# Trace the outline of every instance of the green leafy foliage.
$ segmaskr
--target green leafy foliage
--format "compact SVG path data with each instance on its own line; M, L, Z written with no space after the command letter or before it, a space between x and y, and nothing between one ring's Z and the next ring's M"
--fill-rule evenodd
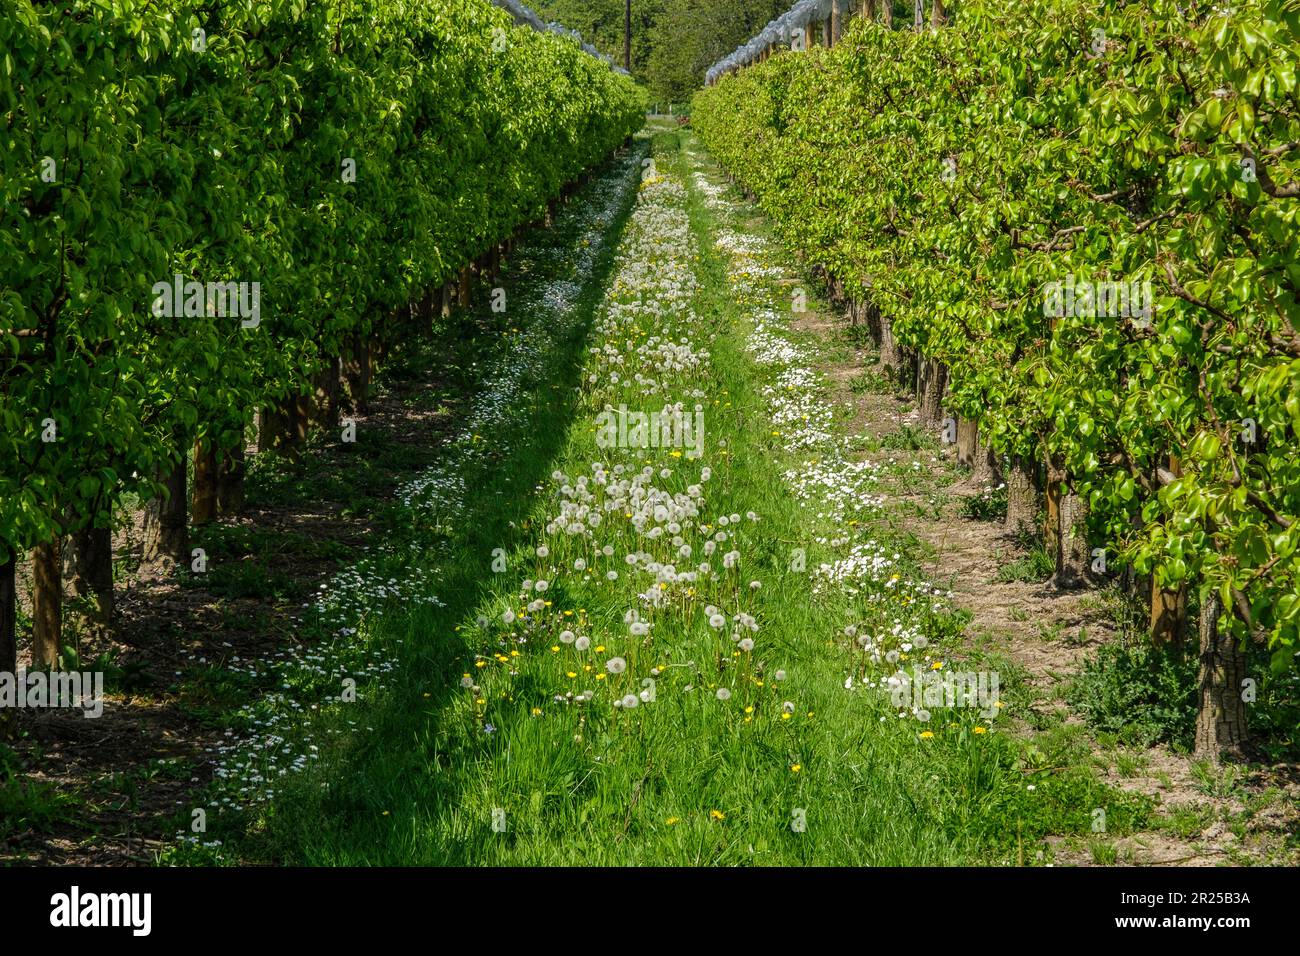
M151 495L157 478L197 439L221 449L239 442L259 405L306 390L311 377L359 340L398 342L410 331L389 319L539 215L563 186L616 148L641 122L644 98L636 86L562 36L523 29L486 0L377 0L178 3L0 0L0 199L0 552L13 552L107 519L112 502L126 494ZM200 282L258 283L260 321L219 308L159 310L154 286L177 275Z
M1110 644L1102 646L1096 655L1087 659L1082 670L1069 687L1068 700L1096 730L1118 734L1119 740L1132 745L1149 746L1157 742L1169 742L1188 746L1192 739L1196 717L1197 659L1181 648L1158 648L1144 643L1133 645Z
M981 435L999 454L1049 454L1064 464L1070 485L1088 502L1092 536L1142 573L1219 592L1235 634L1267 633L1276 671L1292 664L1300 631L1300 458L1300 266L1296 257L1300 178L1296 69L1300 56L1300 2L1252 0L1227 9L1208 3L978 0L960 7L950 28L912 33L855 20L840 46L774 56L697 94L692 123L709 147L761 201L788 241L856 296L873 300L899 341L949 366L954 411L979 421ZM1109 283L1150 293L1151 314L1133 315L1138 296L1059 307L1050 284Z

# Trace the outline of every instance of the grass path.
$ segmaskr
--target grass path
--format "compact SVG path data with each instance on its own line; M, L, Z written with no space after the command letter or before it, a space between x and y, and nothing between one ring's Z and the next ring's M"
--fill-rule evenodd
M1008 720L991 705L950 707L932 698L900 709L891 703L886 684L900 668L944 674L966 619L920 573L918 545L883 509L880 488L924 484L926 476L862 458L850 418L829 399L813 340L790 327L791 270L774 246L750 229L688 133L659 129L632 214L606 226L613 258L564 309L572 333L531 341L532 385L468 432L469 460L449 460L408 493L423 601L404 599L365 614L356 641L392 655L392 679L358 704L331 707L320 758L253 818L242 854L310 864L814 864L897 865L1035 862L1049 833L1087 834L1100 808L1112 833L1130 827L1148 812L1145 803L1102 786L1091 771L1004 732ZM662 414L681 441L639 447L635 430L607 429L621 412ZM462 503L448 514L424 503L429 495ZM1003 683L1000 703L1014 705L1017 690ZM443 547L423 547L436 530Z

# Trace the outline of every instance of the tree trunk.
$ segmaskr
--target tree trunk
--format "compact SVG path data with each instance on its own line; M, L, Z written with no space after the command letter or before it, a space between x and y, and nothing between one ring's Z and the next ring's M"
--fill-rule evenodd
M1008 493L1008 507L1005 526L1012 532L1018 532L1022 526L1032 526L1037 517L1039 506L1039 497L1035 484L1035 471L1030 458L1016 455L1011 457L1011 469L1007 477Z
M214 448L213 438L210 434L206 441L196 442L194 449L194 476L191 506L191 522L196 527L209 523L215 519L217 514L217 454Z
M972 486L982 487L983 486L995 487L1001 482L1000 468L996 455L988 444L980 439L980 434L976 426L974 437L975 447L973 457L973 468L970 480Z
M844 7L846 0L833 0L831 23L831 44L836 45L840 42L842 34L842 28Z
M1203 603L1200 626L1200 656L1199 703L1195 739L1195 756L1209 759L1216 763L1223 755L1240 760L1248 756L1249 738L1246 708L1242 695L1242 684L1246 674L1244 654L1240 645L1227 629L1220 629L1219 624L1222 608L1219 592L1211 589Z
M176 566L186 566L188 562L188 543L186 517L187 493L186 459L182 456L181 460L163 477L164 495L150 500L145 510L143 564L165 572Z
M860 16L870 21L875 21L877 17L877 0L864 0L859 11Z
M441 291L441 316L445 319L450 317L452 309L452 284L448 282L443 284Z
M353 410L359 414L364 414L368 411L371 380L372 360L370 354L370 340L366 335L356 334L353 338L347 359L342 368Z
M924 0L914 0L914 30L919 31L923 29L924 23Z
M1087 510L1085 501L1080 495L1070 492L1061 496L1059 511L1059 548L1057 554L1057 566L1052 585L1059 589L1072 589L1087 586L1089 579L1091 554L1085 533Z
M459 278L459 286L458 299L459 305L463 308L471 306L471 290L472 270L470 265L467 265L462 268Z
M956 446L956 453L957 463L961 466L974 469L978 430L976 422L966 417L959 417L957 423Z
M81 530L72 536L71 556L73 560L70 577L75 595L89 604L89 611L86 618L86 632L96 640L104 640L109 636L114 610L111 512L99 520L107 522L104 527L92 527Z
M16 574L17 560L16 555L11 555L5 560L0 562L0 673L16 674L17 666L17 631Z
M892 329L892 322L888 316L882 313L879 317L880 335L880 363L892 376L897 377L903 363L901 351Z
M932 0L931 17L931 26L936 29L946 24L947 18L945 9L942 0Z
M382 338L376 336L371 339L367 353L369 365L369 381L372 385L384 360L386 359L388 352L385 342Z
M217 509L220 516L229 516L238 514L244 509L245 495L246 454L242 436L236 445L226 450L219 456L217 482Z
M919 404L921 422L932 429L941 426L943 415L943 400L947 378L947 370L943 364L933 359L923 359L920 365L919 388Z
M0 673L17 676L17 649L16 554L0 562ZM16 710L0 707L0 741L12 735Z
M38 545L33 551L33 636L32 653L34 669L49 669L57 666L62 637L62 574L61 537L57 536L51 541Z
M294 393L279 400L274 405L263 408L259 429L259 452L264 452L272 448L291 448L306 438L306 419L301 398Z
M339 384L342 372L341 358L335 355L327 357L321 368L313 376L313 395L310 403L311 421L329 430L335 430L340 421L339 396Z
M1156 584L1154 574L1151 578L1150 607L1150 631L1153 642L1160 645L1177 644L1183 643L1186 628L1187 608L1187 595L1186 588L1169 589L1163 588Z
M283 423L279 419L279 413L275 406L263 406L258 412L257 429L257 450L259 454L266 453L275 447L277 439L284 429Z
M881 4L883 15L883 24L885 28L892 29L893 19L892 0L882 0Z
M625 0L624 21L624 45L623 56L624 62L623 66L626 71L631 72L631 10L632 0Z

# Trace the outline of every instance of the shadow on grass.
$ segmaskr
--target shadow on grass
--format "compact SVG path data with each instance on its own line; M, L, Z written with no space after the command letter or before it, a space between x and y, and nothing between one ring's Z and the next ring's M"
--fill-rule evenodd
M377 611L368 624L368 639L388 651L397 662L380 699L362 712L359 730L337 736L338 745L321 762L321 769L289 787L269 810L265 831L247 838L242 848L245 857L311 865L378 864L468 864L483 856L480 849L488 839L510 841L512 835L493 832L491 819L431 829L430 820L458 812L458 775L441 771L482 760L483 748L509 736L475 728L476 740L442 726L463 672L473 670L472 653L456 626L471 620L492 589L491 561L494 548L510 549L528 536L527 519L537 504L532 490L545 478L565 445L574 414L572 386L583 364L585 342L611 272L618 243L637 193L631 182L649 145L638 140L629 157L613 160L573 197L551 231L535 230L523 244L516 261L534 268L505 282L510 301L527 301L527 286L544 279L565 280L563 275L541 275L553 261L570 262L579 242L581 213L598 189L622 190L599 253L572 307L579 317L570 335L556 343L542 380L525 382L529 413L511 419L510 435L482 436L492 442L466 477L467 498L453 528L419 528L395 536L419 547L424 570L437 575L434 589L443 606L390 607ZM506 725L519 714L508 708L492 718ZM429 830L455 832L455 838L429 840Z

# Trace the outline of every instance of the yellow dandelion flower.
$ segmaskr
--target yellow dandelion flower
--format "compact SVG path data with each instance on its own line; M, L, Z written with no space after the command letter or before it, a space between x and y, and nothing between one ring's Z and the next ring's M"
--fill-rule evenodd
M676 824L680 822L680 818L673 816L675 817L670 817L665 820L665 824L671 826Z
M975 734L982 734L986 733L986 728L982 726L977 726L972 729Z
M928 739L934 737L934 733L931 731L925 731L920 734L921 739Z
M780 716L782 720L788 720L792 718L792 714L783 712Z
M725 820L725 814L718 810L714 809L710 811L710 817L716 820Z
M796 763L797 764L792 764L790 768L793 773L797 773L801 771L801 764Z
M570 679L578 677L576 672L569 671L568 673L567 671L567 675Z

